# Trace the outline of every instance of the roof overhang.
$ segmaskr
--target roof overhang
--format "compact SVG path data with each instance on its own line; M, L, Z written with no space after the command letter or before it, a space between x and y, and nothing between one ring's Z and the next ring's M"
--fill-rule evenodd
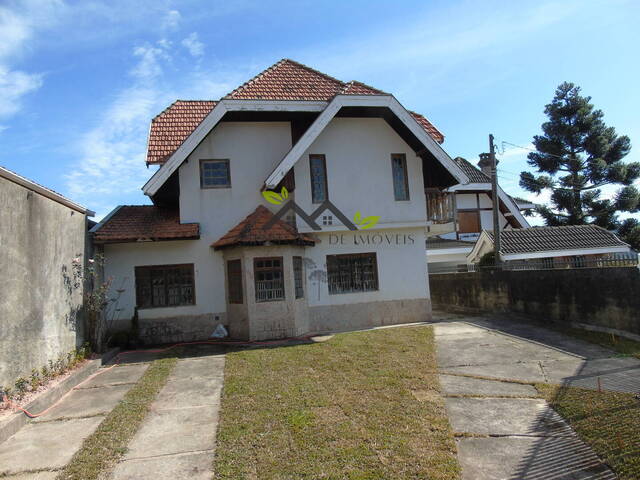
M504 260L512 260L535 259L550 257L558 257L584 255L614 253L626 253L630 251L630 247L618 246L616 247L606 247L577 249L572 249L548 251L530 252L515 254L501 254L501 258Z
M421 143L455 178L458 182L464 184L468 183L469 179L465 174L436 141L424 130L407 110L391 95L336 95L330 102L267 178L264 183L265 188L270 189L275 188L303 154L307 150L329 123L343 107L381 107L389 109L409 130Z
M328 103L323 101L249 100L223 99L217 103L213 109L163 165L158 169L142 188L145 195L154 196L160 188L204 139L208 134L222 119L227 112L240 112L244 111L265 112L322 112L326 107Z

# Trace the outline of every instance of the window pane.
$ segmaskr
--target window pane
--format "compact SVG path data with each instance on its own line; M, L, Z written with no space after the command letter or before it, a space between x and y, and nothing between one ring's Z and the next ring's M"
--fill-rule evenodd
M169 265L165 266L135 267L136 303L139 308L160 307L187 305L195 304L193 265Z
M276 258L254 259L254 272L255 286L256 302L261 302L282 300L285 298L283 273L281 256Z
M327 256L327 268L329 292L331 294L349 293L371 291L378 290L378 281L376 253L367 253L365 254L343 255L333 255Z
M303 276L303 270L302 257L296 256L293 259L294 280L295 288L295 297L296 299L304 297Z
M409 194L405 155L395 154L397 155L392 155L392 172L394 191L394 196L396 201L400 201L409 200Z
M229 160L201 160L201 187L230 187L230 175Z
M325 157L322 155L310 155L310 173L311 183L312 203L321 203L327 200L327 189L326 166Z

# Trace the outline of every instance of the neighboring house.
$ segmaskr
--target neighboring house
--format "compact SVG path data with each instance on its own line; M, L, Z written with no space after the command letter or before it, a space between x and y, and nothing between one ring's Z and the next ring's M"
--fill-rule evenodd
M501 260L511 268L526 268L528 264L534 263L542 268L563 268L568 266L579 267L589 264L597 265L597 260L633 254L630 246L622 241L614 234L598 226L592 225L580 226L536 227L525 229L506 230L501 232ZM494 245L494 237L492 231L483 231L467 258L469 263L477 263L487 253L493 251Z
M459 184L442 191L433 190L427 192L427 198L430 224L427 228L428 236L426 247L430 273L444 271L467 262L466 258L483 230L493 229L493 205L489 163L487 157L481 154L480 170L463 158L457 156L454 160L470 180L468 184ZM532 209L536 206L525 200L512 198L498 186L499 208L499 227L503 230L526 228L530 226L521 211Z
M106 258L105 272L120 287L121 327L126 328L135 311L140 338L149 342L206 339L219 324L226 325L232 337L254 340L426 320L432 315L424 250L428 212L425 190L442 189L469 182L467 176L442 148L443 135L423 116L406 110L393 96L358 82L343 82L285 58L218 101L177 101L152 120L148 145L147 164L160 166L142 189L155 205L119 207L93 229L95 242L103 245ZM274 192L270 198L280 204L274 206L262 196L267 189Z
M0 280L2 284L0 291L0 386L12 386L17 377L30 375L32 369L41 367L74 349L83 342L79 313L82 303L82 287L74 288L72 263L74 259L85 255L88 221L93 212L53 191L0 166Z

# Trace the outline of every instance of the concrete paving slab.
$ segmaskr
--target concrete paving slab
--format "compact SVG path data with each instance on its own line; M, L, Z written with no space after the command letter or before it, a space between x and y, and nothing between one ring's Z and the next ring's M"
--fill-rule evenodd
M463 335L482 335L487 333L487 329L461 322L451 322L449 323L442 323L434 324L434 335L437 336L454 335L458 336Z
M158 409L170 409L201 406L212 405L219 405L220 401L220 394L223 383L222 377L213 377L209 378L183 378L170 380L157 397L154 407Z
M153 411L145 421L142 427L137 433L125 458L125 460L178 453L183 453L210 449L215 445L216 429L218 418L218 409L210 406L179 409Z
M114 480L148 480L171 479L210 480L212 477L212 465L214 457L213 451L188 453L141 459L135 459L123 461L117 465L111 478Z
M79 386L78 388L91 388L110 385L125 384L129 384L136 383L144 373L148 367L148 364L134 364L130 365L123 365L111 368L106 371L101 372L95 377Z
M449 397L444 400L454 432L490 435L519 435L552 436L572 434L572 430L560 416L542 399L503 398L453 398Z
M457 367L446 367L441 369L443 374L448 372L510 380L515 380L532 383L543 382L547 380L542 370L538 361L531 361L533 362L496 363L480 365L473 365Z
M617 477L597 458L595 454L576 437L546 437L542 438L522 437L501 437L499 438L462 438L457 441L458 455L462 470L462 480L544 480L548 479L561 480L613 480Z
M74 390L58 405L44 415L33 420L34 423L38 423L65 418L75 418L86 417L101 414L105 414L113 409L131 387L131 385L118 385L114 386L105 386L97 388L81 389Z
M514 383L486 380L460 376L446 375L440 375L439 378L441 386L442 392L451 395L476 395L499 396L503 395L522 396L529 396L531 397L538 396L538 392L533 386Z
M88 418L42 423L30 423L0 445L0 473L18 473L26 471L61 468L67 464L73 455L80 447L85 438L89 436L97 427L104 417L92 417Z
M223 376L224 362L224 356L211 356L213 357L196 358L192 358L180 360L172 373L172 377L177 378L219 378Z

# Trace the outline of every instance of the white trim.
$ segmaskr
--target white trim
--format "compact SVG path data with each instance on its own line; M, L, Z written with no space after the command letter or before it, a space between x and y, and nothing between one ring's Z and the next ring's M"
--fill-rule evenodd
M469 191L491 191L492 188L490 183L468 183L466 184L458 184L451 187L447 189L448 192Z
M468 247L444 248L434 249L426 248L427 256L435 257L440 255L461 254L469 253L474 247L470 246Z
M94 233L96 232L115 215L116 212L120 210L123 206L124 205L120 205L116 207L110 212L98 223L92 227L89 231L90 233Z
M87 208L68 199L60 194L38 184L18 174L0 166L0 176L12 182L20 185L43 196L74 210L84 214L92 218L96 213Z
M471 251L467 256L468 261L472 262L477 257L479 252L482 248L486 242L492 243L492 242L486 231L483 230L477 240Z
M336 95L298 141L286 155L265 181L265 188L275 188L286 174L324 129L342 107L349 106L372 107L384 107L389 108L452 175L461 183L466 184L469 180L464 173L442 148L417 122L413 116L391 95Z
M522 228L529 228L530 225L521 212L517 205L510 196L503 191L501 187L498 187L498 195L505 205L520 224Z
M519 254L501 254L501 258L506 261L509 260L535 259L540 258L585 255L608 253L626 253L630 251L629 247L621 247L604 247L584 249L574 249L550 251L530 252Z
M149 196L155 195L160 188L218 123L227 112L234 111L294 111L321 112L326 108L327 102L316 101L252 100L223 99L217 103L211 111L182 144L142 187L143 192Z

